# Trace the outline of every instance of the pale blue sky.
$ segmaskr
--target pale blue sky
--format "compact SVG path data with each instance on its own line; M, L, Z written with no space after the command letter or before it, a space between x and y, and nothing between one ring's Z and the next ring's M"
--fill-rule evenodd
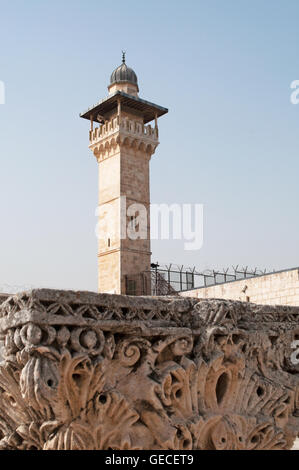
M0 105L1 208L0 255L0 284L41 286L96 290L97 263L94 213L97 201L97 168L95 160L88 148L88 123L79 118L79 113L107 95L107 86L111 72L121 61L121 49L127 50L127 62L139 76L140 97L169 108L169 114L160 119L160 145L151 163L151 184L152 202L203 203L205 216L203 248L197 252L184 252L182 242L153 242L153 260L195 265L199 268L219 268L236 264L279 269L298 266L299 218L297 206L299 193L298 177L299 107L290 104L290 83L299 78L299 2L295 0L184 0L121 1L83 0L11 0L0 2L0 79L6 84L6 105Z

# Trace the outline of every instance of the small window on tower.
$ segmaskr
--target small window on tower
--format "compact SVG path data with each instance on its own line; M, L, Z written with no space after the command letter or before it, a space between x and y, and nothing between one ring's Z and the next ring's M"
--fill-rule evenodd
M130 225L131 229L133 229L137 231L139 230L139 223L137 223L137 220L139 213L138 214L137 212L135 216L130 216Z
M134 229L135 225L135 218L134 216L130 216L130 228L133 229Z
M108 238L108 247L110 247L110 238Z

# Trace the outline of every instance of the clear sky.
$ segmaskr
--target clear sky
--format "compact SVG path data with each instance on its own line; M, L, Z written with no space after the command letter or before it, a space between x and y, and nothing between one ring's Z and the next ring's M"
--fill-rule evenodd
M79 118L79 113L106 96L110 73L121 63L121 49L127 50L127 63L138 74L140 97L169 108L169 114L160 119L160 144L151 162L151 201L158 203L204 203L204 244L200 251L184 251L182 242L155 241L152 246L154 261L195 265L200 269L225 267L238 264L253 267L279 269L298 266L299 224L298 203L299 149L299 106L290 104L291 82L299 78L299 2L295 0L150 0L62 0L1 0L0 5L0 79L6 86L6 105L0 105L0 142L1 172L0 196L1 218L0 245L0 285L26 285L95 290L97 283L97 241L95 235L97 192L97 163L88 148L88 122Z

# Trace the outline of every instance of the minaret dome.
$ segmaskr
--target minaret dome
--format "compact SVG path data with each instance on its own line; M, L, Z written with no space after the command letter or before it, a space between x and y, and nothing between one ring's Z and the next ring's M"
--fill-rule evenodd
M112 94L118 91L122 91L129 94L134 96L138 96L138 92L139 90L138 85L138 81L137 76L133 69L127 66L125 59L125 52L123 52L122 60L122 64L115 69L112 73L110 79L110 83L108 87L109 93Z

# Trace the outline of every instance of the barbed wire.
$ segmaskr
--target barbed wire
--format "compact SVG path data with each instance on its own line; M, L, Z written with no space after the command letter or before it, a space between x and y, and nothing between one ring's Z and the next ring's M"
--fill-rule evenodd
M264 269L259 269L256 267L251 269L247 266L242 266L242 267L238 265L220 269L215 269L207 268L202 270L198 270L195 266L188 266L172 263L160 263L152 263L152 268L156 267L160 270L173 271L191 273L206 276L225 275L229 276L244 275L244 277L249 276L258 276L266 274L274 273L277 271L274 269L270 270Z

